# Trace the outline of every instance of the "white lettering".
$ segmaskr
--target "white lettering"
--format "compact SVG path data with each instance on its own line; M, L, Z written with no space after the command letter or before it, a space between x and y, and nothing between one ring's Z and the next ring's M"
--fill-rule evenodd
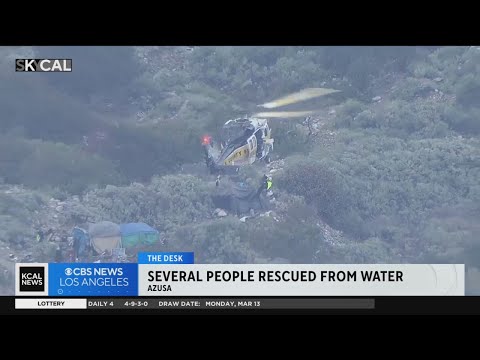
M25 70L28 71L36 71L35 66L34 68L35 60L26 60L25 63Z
M69 68L68 64L68 60L63 60L64 66L64 71L72 71L71 65L71 63Z
M61 71L63 70L62 68L62 64L61 66L60 60L54 60L53 65L50 71L54 71L56 70Z
M40 287L43 283L41 279L25 279L27 280L22 280L22 285L29 285L27 286L34 285L40 285Z
M40 64L39 64L42 71L50 71L52 70L48 67L44 67L44 64L47 63L47 65L50 64L51 61L49 60L44 60L40 61Z

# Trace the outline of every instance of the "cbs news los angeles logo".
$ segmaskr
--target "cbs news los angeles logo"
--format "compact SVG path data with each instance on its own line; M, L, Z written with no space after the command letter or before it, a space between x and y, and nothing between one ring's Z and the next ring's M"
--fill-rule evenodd
M72 72L72 59L15 59L15 71L18 72Z

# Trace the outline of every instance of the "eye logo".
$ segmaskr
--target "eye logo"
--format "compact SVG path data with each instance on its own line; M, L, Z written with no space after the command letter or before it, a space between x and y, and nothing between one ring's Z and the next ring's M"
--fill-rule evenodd
M73 271L71 268L66 268L65 271L65 275L69 276L72 275Z

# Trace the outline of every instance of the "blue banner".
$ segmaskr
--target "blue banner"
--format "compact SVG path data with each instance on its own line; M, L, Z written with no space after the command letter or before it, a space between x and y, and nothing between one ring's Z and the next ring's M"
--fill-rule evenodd
M142 253L138 253L138 264L194 264L194 253L192 252L146 252Z
M133 263L50 263L48 267L48 296L138 296L138 265Z

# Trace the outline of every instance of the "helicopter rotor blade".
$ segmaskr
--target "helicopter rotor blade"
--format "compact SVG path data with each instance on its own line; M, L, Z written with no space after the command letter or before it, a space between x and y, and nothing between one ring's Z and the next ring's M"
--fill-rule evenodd
M321 110L312 110L310 111L294 111L272 112L263 112L254 114L254 117L263 118L287 118L304 117L318 112Z
M295 103L322 96L338 92L341 90L328 89L326 88L308 88L295 93L291 94L273 101L259 105L259 107L270 108L275 108Z

